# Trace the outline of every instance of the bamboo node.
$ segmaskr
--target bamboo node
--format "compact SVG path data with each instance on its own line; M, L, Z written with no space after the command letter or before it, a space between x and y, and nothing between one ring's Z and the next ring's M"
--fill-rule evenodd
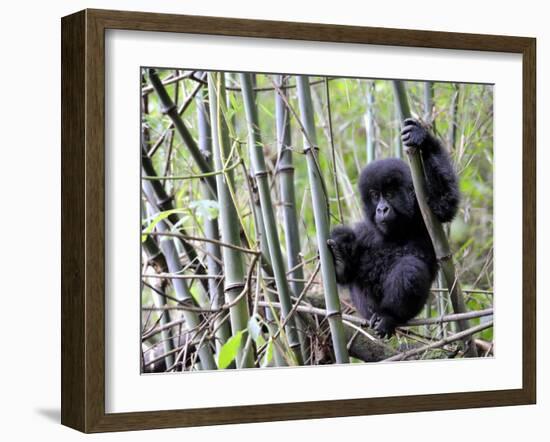
M268 171L257 171L253 173L256 178L260 178L263 177L268 176Z
M327 311L326 317L327 319L333 317L340 316L340 317L342 316L341 311L337 311L338 310L334 311Z
M308 146L304 148L303 151L304 154L308 154L310 152L308 151L314 150L312 151L317 152L319 151L319 147L317 146Z
M288 171L292 172L296 169L291 165L286 165L284 166L279 166L276 171L275 173L277 174L281 172L285 172Z

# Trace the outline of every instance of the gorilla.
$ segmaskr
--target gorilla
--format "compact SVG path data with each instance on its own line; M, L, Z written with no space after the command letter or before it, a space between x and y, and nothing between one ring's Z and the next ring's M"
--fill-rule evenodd
M353 226L338 226L331 231L327 244L333 255L337 282L349 288L351 300L359 314L369 321L369 325L380 338L391 337L396 327L415 317L426 303L431 285L436 275L438 265L434 250L417 202L409 166L398 158L389 158L374 161L366 166L361 173L358 186L364 209L364 219ZM450 222L456 214L459 202L458 180L448 154L440 142L418 120L406 119L401 134L402 141L406 149L416 148L420 150L426 178L427 203L440 222Z

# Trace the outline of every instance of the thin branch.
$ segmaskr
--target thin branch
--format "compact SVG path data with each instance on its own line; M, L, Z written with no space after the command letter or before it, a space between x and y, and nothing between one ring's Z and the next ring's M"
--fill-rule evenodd
M401 327L409 327L430 324L438 324L444 322L451 322L493 315L493 309L486 309L479 311L471 311L466 313L446 315L438 318L418 319L414 319L400 326ZM298 305L295 309L299 312L312 314L320 316L328 316L328 310L307 305ZM368 325L368 321L355 315L342 314L342 318L350 322L361 325L366 326ZM268 303L264 301L260 301L259 306L267 306L271 305L275 308L280 309L280 303Z
M278 89L275 87L253 87L254 92L272 92ZM237 92L242 92L242 89L239 87L231 86L227 86L224 88L228 91ZM283 90L294 89L296 88L296 84L288 84L279 88L279 89ZM192 76L189 79L206 85L207 83L205 80ZM310 85L313 86L318 85L324 83L325 79L311 82ZM337 77L332 77L327 79L330 81L339 79Z
M175 76L170 76L162 81L162 84L165 86L175 83L176 83L182 80L191 78L195 75L195 71L190 71L192 72L188 72ZM142 96L148 95L150 93L154 91L154 90L153 86L149 85L142 88Z
M209 172L198 174L187 175L179 176L142 176L141 179L151 181L160 180L182 180L199 179L213 176L226 173L228 171L238 167L242 160L242 158L232 164L220 170L216 170Z
M174 123L171 121L168 126L163 132L148 152L149 157L153 156L164 140L168 134L174 127ZM204 85L199 84L190 94L178 109L176 113L181 116L189 106L193 100L196 95L202 87ZM152 88L154 86L149 86Z
M455 341L470 337L474 334L480 332L493 326L493 321L489 321L489 322L475 326L440 340L415 349L410 350L391 357L386 359L381 362L398 361L403 360L431 349L438 348Z
M329 88L328 80L325 76L324 80L325 82L325 88L327 104L327 113L329 134L329 138L331 147L333 175L333 181L335 188L338 209L339 215L339 222L342 223L344 222L343 212L340 197L337 172L336 165L336 155L334 142L332 121L332 117Z
M291 317L298 311L300 303L307 292L311 286L313 281L320 269L320 263L318 262L316 267L314 271L311 275L302 292L298 297L295 303L291 309L288 314L284 319L280 327L277 332L273 337L275 340L279 335L282 329L288 322ZM271 303L274 304L276 303Z
M250 249L232 244L209 238L203 237L198 237L186 235L170 232L150 232L147 234L154 236L162 236L175 237L186 241L190 241L209 242L224 247L232 249L246 253L255 255L259 255L261 251Z

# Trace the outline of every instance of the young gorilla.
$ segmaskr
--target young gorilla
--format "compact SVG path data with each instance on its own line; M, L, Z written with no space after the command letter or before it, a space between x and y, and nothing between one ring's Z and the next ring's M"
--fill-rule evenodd
M436 256L418 206L408 165L400 159L390 158L375 161L365 167L360 176L359 189L364 206L365 216L364 220L352 227L339 225L331 232L328 244L333 253L337 282L350 288L351 299L357 310L364 318L370 321L370 325L380 337L391 336L397 326L416 316L425 304L437 270ZM457 178L447 153L440 143L427 129L414 119L406 119L401 135L405 148L418 148L421 152L427 183L427 200L432 211L441 222L451 221L456 213L459 201Z

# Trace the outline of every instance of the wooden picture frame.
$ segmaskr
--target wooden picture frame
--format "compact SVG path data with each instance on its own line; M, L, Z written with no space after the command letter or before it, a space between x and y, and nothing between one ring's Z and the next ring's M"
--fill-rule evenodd
M315 24L99 10L84 10L62 19L62 340L62 424L86 432L114 431L331 417L528 404L536 402L536 122L536 42L533 38ZM522 387L518 389L290 403L109 414L105 412L105 203L105 33L107 29L131 30L314 41L499 52L521 54L523 71L523 166L523 262Z

